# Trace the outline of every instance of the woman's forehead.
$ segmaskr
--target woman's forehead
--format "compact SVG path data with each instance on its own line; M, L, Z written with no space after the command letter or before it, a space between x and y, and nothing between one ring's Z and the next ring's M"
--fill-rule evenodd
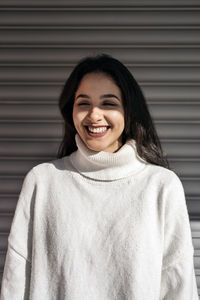
M115 82L112 77L104 73L89 73L85 75L80 82L75 94L77 95L78 92L85 91L83 92L87 91L99 93L104 94L112 94L112 92L121 96L121 91L117 84Z

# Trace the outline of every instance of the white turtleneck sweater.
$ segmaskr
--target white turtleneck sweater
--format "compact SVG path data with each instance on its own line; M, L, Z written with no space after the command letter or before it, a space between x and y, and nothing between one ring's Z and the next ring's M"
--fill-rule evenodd
M156 300L198 300L196 281L194 273L193 256L193 248L188 214L182 185L175 173L162 167L146 163L137 156L134 140L131 140L115 153L100 152L96 153L87 149L77 134L76 139L78 150L69 156L51 162L40 164L29 171L25 178L20 195L10 233L1 293L1 300Z

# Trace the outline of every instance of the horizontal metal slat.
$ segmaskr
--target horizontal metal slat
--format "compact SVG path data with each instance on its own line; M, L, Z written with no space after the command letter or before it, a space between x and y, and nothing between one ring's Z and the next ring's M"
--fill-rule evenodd
M121 61L126 64L133 64L166 63L168 64L173 63L177 64L182 63L200 63L200 48L188 48L182 44L182 47L176 48L171 48L167 45L166 48L154 47L136 47L136 45L129 48L122 48L122 44L117 47L99 47L93 48L89 47L87 48L78 46L73 48L73 47L54 48L49 47L39 48L25 48L27 47L15 48L10 47L8 48L0 48L0 64L9 64L13 66L13 64L53 64L61 65L68 64L75 64L81 59L86 56L95 55L101 53L107 53L115 57Z
M181 176L186 177L194 177L196 176L200 178L200 159L197 160L197 159L187 161L186 159L178 160L172 159L174 160L169 160L170 166L175 172ZM200 148L199 149L200 151ZM199 191L200 193L200 190Z
M60 45L71 44L78 45L83 44L88 45L86 44L104 45L108 44L110 45L119 43L119 35L120 37L120 44L141 44L145 45L166 44L200 44L200 28L186 29L187 28L178 29L174 28L168 29L148 29L150 28L142 29L141 28L135 29L124 28L124 29L109 28L101 29L95 28L81 29L81 27L75 29L71 28L65 29L43 29L39 28L38 30L34 29L2 29L1 32L1 44L15 44L30 45L35 44L39 45L52 44Z
M200 24L200 11L194 8L193 10L183 11L162 10L162 9L153 11L153 10L148 11L148 10L135 11L130 9L118 11L113 6L113 10L107 11L105 7L103 11L96 8L90 9L85 12L85 9L76 11L78 10L69 9L71 10L47 11L35 10L27 11L5 10L0 12L0 26L14 26L12 25L21 26L58 26L62 25L67 26L93 26L110 25L114 26L121 25L143 25L141 26L150 25L184 25L182 26L191 25L196 25ZM170 18L168 17L170 12Z
M158 86L149 85L141 86L144 93L148 101L156 101L159 103L161 103L166 100L166 101L170 101L178 103L183 101L190 102L195 101L199 104L200 85L193 86L189 84L185 83L185 85L183 85L175 84L174 86L169 84L170 85L162 85L162 84Z
M138 81L143 82L163 82L161 81L167 82L171 81L175 83L178 82L187 82L187 84L190 82L200 81L200 67L194 64L193 66L180 66L178 65L173 67L161 66L138 67L130 66L129 68L132 73L136 78Z
M4 266L5 260L5 253L1 253L0 251L0 270L2 270Z
M8 233L10 230L11 225L13 218L13 214L1 214L0 217L0 232L3 233Z
M189 178L181 178L181 179L184 189L186 196L188 195L192 196L196 196L199 197L200 191L199 187L200 185L200 178L191 178L187 177ZM199 214L199 208L197 213Z
M199 30L199 24L197 25L186 25L188 26L180 25L162 25L158 26L154 25L124 25L99 25L95 26L86 25L76 26L72 25L68 26L63 25L55 26L57 25L37 26L36 25L30 26L23 26L25 25L19 26L21 25L0 26L1 30L25 30L23 31L32 30L37 30L35 31L42 30L108 30L159 30L174 30L172 29L181 30Z
M3 270L0 270L0 287L1 289L1 285L3 276Z
M196 270L198 270L197 273L197 275L200 275L199 270L200 272L200 257L198 256L194 256L194 265Z
M194 259L194 264L195 270L196 272L194 273L197 273L198 277L200 274L200 265L199 261L200 261L199 257L195 257L195 255L193 259Z
M193 244L196 251L195 255L200 257L200 232L194 231L192 231L192 234ZM200 223L200 221L197 222ZM192 230L192 228L190 229Z
M0 252L6 251L8 246L8 233L3 233L5 234L1 233L0 234Z
M19 177L15 177L9 176L11 177L6 177L0 178L0 194L19 194L21 190L21 189L25 174L24 175L24 176ZM28 170L27 171L28 173Z
M199 260L200 256L200 237L196 238L192 238L193 242L194 249L196 250L195 252L196 256L196 260L198 260L198 265L200 268L200 258ZM192 237L194 233L192 231Z
M200 146L200 141L185 140L181 141L175 140L163 140L161 142L163 149L164 153L166 153L170 159L171 157L180 158L200 157L200 150L199 152Z
M31 138L35 137L40 138L44 137L45 138L61 138L62 134L62 126L60 122L54 123L53 121L43 122L42 122L38 120L38 123L37 121L33 123L28 123L28 121L23 123L22 122L14 123L8 122L10 123L1 123L0 128L0 137L4 137L8 138L15 137Z
M129 69L138 81L143 82L147 81L148 82L163 82L161 81L167 82L171 81L176 82L187 82L187 84L190 82L200 82L200 65L195 64L192 66L143 66L135 66L129 65ZM72 70L72 66L67 66L61 67L1 67L0 72L0 80L2 83L7 82L41 82L63 82L70 74Z
M88 8L89 7L111 7L113 10L113 0L95 0L97 1L89 0L71 0L67 1L63 0L57 0L55 5L55 0L48 0L48 2L45 0L35 0L34 3L26 0L18 0L17 5L15 0L1 0L0 7L8 7L17 8L26 7L30 8L37 7L44 9L45 8L52 8L54 9L59 8L64 9L62 8L78 7L79 10L82 7ZM118 7L118 6L123 8L127 6L130 7L142 7L143 10L145 5L148 9L155 6L162 7L171 7L175 9L181 7L190 7L195 6L199 7L199 0L190 0L190 2L183 0L180 3L180 0L170 0L166 1L154 0L148 1L150 0L134 0L134 2L131 0L124 0L123 3L119 0L115 0L115 4L114 7Z
M0 104L0 120L8 120L14 118L14 119L18 119L20 120L29 118L32 119L55 119L60 120L61 118L61 114L58 107L58 103L40 104L26 104L23 103L19 104Z
M154 119L158 119L163 120L161 119L168 120L199 120L200 118L200 103L194 103L196 104L190 103L188 100L188 103L179 103L175 104L171 103L164 104L166 103L153 104L149 104L150 111Z
M17 160L13 159L9 158L11 159L5 159L1 160L0 158L0 176L12 175L13 176L17 175L22 176L29 170L36 165L45 162L45 159L35 159ZM6 166L6 161L8 164L7 169ZM46 159L46 161L52 160L50 159Z
M16 195L8 195L10 194L5 195L1 194L0 197L0 213L13 213L15 211L16 205L18 198L18 196ZM1 239L1 233L0 235L0 241Z
M36 83L34 86L30 85L22 85L24 86L16 85L9 85L11 86L0 85L0 101L10 101L17 100L21 101L34 100L34 101L38 99L43 100L53 101L57 100L62 90L62 88L64 84L65 78L63 78L63 85L58 86L52 85L48 85L38 86Z
M199 220L200 210L199 204L200 198L200 194L198 194L198 195L194 197L190 197L186 195L187 203L187 207L188 211L190 214L191 219L194 218L192 219L198 218ZM198 240L198 246L199 244L199 238Z
M190 139L199 139L200 137L200 124L190 123L175 123L172 121L169 123L160 123L156 122L155 124L158 132L158 134L161 139L164 138L183 139L181 138Z
M0 141L1 145L0 150L0 156L7 156L5 155L12 156L19 156L29 157L33 156L38 157L38 156L47 157L55 157L57 153L61 140L60 138L60 142L56 141L27 141L4 141Z
M192 232L196 232L198 237L200 238L200 221L190 221L190 224Z

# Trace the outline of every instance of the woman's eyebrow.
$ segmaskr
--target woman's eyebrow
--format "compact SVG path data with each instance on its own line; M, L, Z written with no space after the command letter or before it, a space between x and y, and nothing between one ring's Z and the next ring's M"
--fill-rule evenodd
M121 100L115 95L113 94L104 94L100 96L100 99L107 98L115 98L119 101ZM79 94L76 98L76 99L81 98L85 98L90 99L90 97L86 94Z
M84 94L79 94L75 99L81 98L85 98L89 99L90 97L88 95Z
M105 94L103 95L102 96L101 94L100 99L105 98L115 98L120 101L120 100L116 95L112 94Z

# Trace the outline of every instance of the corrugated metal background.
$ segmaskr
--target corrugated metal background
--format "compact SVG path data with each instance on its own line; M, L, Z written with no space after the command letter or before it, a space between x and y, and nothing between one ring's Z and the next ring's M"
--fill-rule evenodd
M84 56L100 53L109 53L124 62L131 70L143 89L156 124L163 147L169 158L172 167L180 177L184 185L190 217L195 251L195 270L200 294L200 4L199 0L184 1L174 0L169 1L141 0L82 0L56 0L15 1L1 0L0 6L0 160L0 270L2 274L7 244L7 239L18 196L24 176L31 167L41 162L54 159L62 136L62 121L56 104L63 85L68 75L78 60Z

